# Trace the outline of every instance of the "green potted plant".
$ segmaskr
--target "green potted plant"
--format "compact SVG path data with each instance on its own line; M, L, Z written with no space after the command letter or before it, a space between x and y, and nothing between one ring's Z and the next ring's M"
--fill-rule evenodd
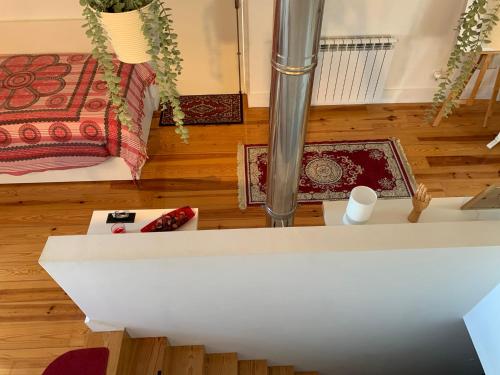
M500 0L472 0L465 12L460 18L457 29L457 39L448 61L446 71L440 79L438 89L434 96L432 107L426 112L426 118L428 122L432 122L440 110L442 110L442 116L446 118L458 107L460 98L474 70L484 46L491 42L488 38L499 19L497 15L500 8Z
M182 71L180 53L178 49L177 37L172 28L173 21L169 13L170 9L164 7L162 0L80 0L86 22L83 26L87 28L86 34L90 39L93 45L92 53L104 71L104 79L107 84L110 99L116 109L117 119L124 125L131 126L131 120L126 102L120 87L120 79L117 75L116 68L112 61L114 56L107 46L110 42L118 58L125 63L140 63L149 61L156 74L156 83L159 88L160 102L163 108L170 105L173 111L173 116L176 126L176 132L183 141L187 143L189 136L188 130L183 127L184 114L180 107L179 95L176 86L178 76Z

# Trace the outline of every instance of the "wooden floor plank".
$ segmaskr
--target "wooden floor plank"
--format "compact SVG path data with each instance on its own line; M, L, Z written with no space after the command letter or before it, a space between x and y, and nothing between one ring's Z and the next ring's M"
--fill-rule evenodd
M1 340L0 341L0 355L5 350L15 350L19 351L18 355L22 356L22 349L52 348L64 348L83 347L86 343L86 336L88 329L81 320L77 321L63 321L41 322L16 322L0 323Z
M52 301L46 302L32 302L34 301L19 303L4 303L0 304L0 322L24 322L29 321L33 322L38 321L68 321L83 320L85 316L74 303L67 299L65 300L56 302Z

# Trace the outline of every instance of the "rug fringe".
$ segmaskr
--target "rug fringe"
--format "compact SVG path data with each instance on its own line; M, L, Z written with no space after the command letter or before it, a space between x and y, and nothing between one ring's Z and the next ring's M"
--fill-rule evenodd
M412 193L416 193L415 192L418 186L414 175L412 169L405 152L400 140L400 139L391 136L390 140L392 140L397 148L399 154L407 175L409 179L412 186L411 186L413 190Z
M246 189L245 166L245 148L243 144L239 142L237 152L237 166L238 188L238 201L240 210L244 210L247 208L246 197Z

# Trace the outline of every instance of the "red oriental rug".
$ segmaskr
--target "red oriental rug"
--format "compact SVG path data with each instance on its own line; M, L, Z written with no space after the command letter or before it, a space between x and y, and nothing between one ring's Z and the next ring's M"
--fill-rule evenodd
M202 95L180 96L181 107L185 114L184 124L189 125L230 124L243 122L243 114L242 95L238 94L226 94L222 95ZM169 108L161 113L160 126L171 126L175 124L172 117L172 109Z
M408 198L414 194L415 180L408 162L399 141L395 139L384 139L386 140L310 143L306 144L304 149L301 179L299 183L299 195L298 199L300 203L315 203L327 200L348 200L351 190L355 187L361 185L368 186L375 190L380 198ZM249 205L260 205L265 203L266 197L267 161L267 145L239 145L239 174L240 208L244 208Z

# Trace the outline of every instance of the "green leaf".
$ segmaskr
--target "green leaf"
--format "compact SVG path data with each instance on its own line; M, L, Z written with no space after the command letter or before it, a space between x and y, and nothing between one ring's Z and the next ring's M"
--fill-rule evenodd
M157 75L156 83L159 87L161 105L164 109L169 102L173 108L176 127L176 132L186 144L189 132L183 126L183 120L185 116L180 107L179 95L176 88L177 75L181 72L181 59L176 40L177 36L173 31L173 21L169 13L170 9L163 6L162 0L80 0L80 4L84 7L83 14L86 20L86 34L91 40L94 46L92 53L104 70L103 77L107 84L110 100L116 111L118 120L124 125L131 127L132 123L127 104L122 95L121 80L115 73L115 67L112 62L113 57L107 49L108 37L100 22L100 12L108 11L121 12L140 8L149 3L147 11L140 10L140 16L143 22L142 32L149 44L148 53L151 58L151 65Z
M431 120L437 113L442 103L443 113L445 117L449 116L453 111L459 105L458 100L466 86L468 80L472 72L476 67L479 56L482 51L482 46L490 42L488 37L492 30L494 25L499 19L497 13L500 8L500 0L480 0L473 0L469 6L459 19L458 25L455 29L457 33L456 43L450 54L447 65L446 74L446 78L440 81L438 85L438 89L434 96L432 106L426 113L426 119Z

